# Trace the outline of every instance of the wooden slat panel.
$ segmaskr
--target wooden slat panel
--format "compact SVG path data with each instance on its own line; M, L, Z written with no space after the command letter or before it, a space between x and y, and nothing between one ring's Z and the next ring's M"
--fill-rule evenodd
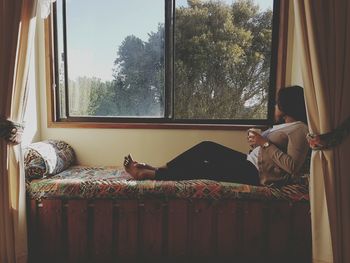
M40 257L34 262L131 262L130 260L156 259L168 253L169 259L179 258L208 259L217 255L219 260L228 258L236 260L237 256L249 262L253 261L262 262L267 259L271 262L310 262L311 254L311 227L309 205L305 203L296 203L291 207L286 203L230 200L226 201L220 201L217 208L212 206L211 201L197 200L192 203L189 211L187 200L170 200L168 206L168 211L162 205L160 201L146 200L140 210L136 200L119 201L119 207L113 217L113 205L111 200L97 200L94 207L89 207L92 213L90 218L87 213L87 201L69 201L67 211L67 243L64 238L65 224L63 218L62 202L58 200L44 200L40 208L36 208L36 203L33 199L30 203L31 209L29 214L30 234L30 249L35 243L40 249ZM68 249L69 261L65 255L64 244ZM283 257L285 251L290 251L290 258ZM92 221L91 227L87 226L89 221ZM118 252L113 254L113 248ZM88 238L88 231L92 234ZM88 239L91 244L88 248ZM92 256L87 258L88 253ZM166 245L168 249L164 252Z
M235 200L231 200L227 201L221 201L218 206L217 211L217 240L218 256L222 258L231 258L236 257L240 254L241 250L242 240L242 218L241 207L239 202Z
M168 204L168 255L171 259L175 257L178 258L185 257L188 253L188 204L188 200L170 200Z
M72 200L68 202L67 217L68 254L68 258L70 263L83 263L88 261L88 252L87 245L88 235L87 237L88 229L87 202L86 200Z
M118 233L117 234L117 252L118 258L124 259L124 261L130 260L132 258L137 256L138 248L138 202L135 200L124 200L119 202L118 216L117 229Z
M244 201L243 222L243 257L250 261L256 261L264 259L264 244L266 244L266 227L263 208L264 203L256 201Z
M162 238L163 234L162 232L163 228L163 221L162 217L163 215L162 206L162 202L158 201L148 200L144 200L144 206L142 219L142 254L148 258L152 257L160 258L162 254L162 246L163 242Z
M112 236L113 232L112 225L113 205L111 200L97 200L94 202L95 206L94 208L93 233L94 238L93 245L93 256L94 262L98 263L102 262L104 263L108 262L112 262Z
M213 255L213 248L214 244L213 239L213 207L209 201L203 200L196 200L193 206L193 210L191 211L192 221L192 238L191 242L192 248L192 254L195 259L206 258Z
M40 252L42 256L42 262L64 262L63 256L62 233L63 232L62 225L62 204L61 200L42 200L42 206L39 210L39 222L38 227L41 234L42 241L40 245Z
M277 202L269 204L269 213L268 226L266 226L268 229L268 251L269 259L274 261L283 260L290 254L290 240L292 217L291 218L292 211L292 207L286 202Z
M30 208L28 220L28 237L29 235L28 244L29 261L34 262L38 261L37 257L39 246L40 238L40 234L38 231L37 224L38 220L37 201L35 200L30 200L29 205L30 203Z
M303 203L295 203L293 208L293 212L292 241L292 250L295 257L293 262L307 263L311 262L312 247L311 234L311 224L310 207L308 203Z

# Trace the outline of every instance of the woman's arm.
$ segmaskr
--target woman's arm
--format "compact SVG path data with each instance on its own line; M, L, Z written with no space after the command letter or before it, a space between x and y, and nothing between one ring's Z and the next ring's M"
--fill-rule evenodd
M290 174L296 173L302 166L306 158L308 151L309 146L306 139L307 129L306 127L301 127L285 135L286 135L285 139L288 140L287 152L284 152L278 148L279 147L270 142L264 137L257 133L254 133L248 136L248 143L261 146L261 150L264 151L264 155L269 156L272 161L280 168ZM264 147L268 141L269 145L268 147Z
M288 134L288 139L287 154L281 150L275 145L271 144L270 146L265 148L263 146L261 150L266 152L263 154L267 154L277 166L285 171L290 174L293 174L299 171L303 164L306 158L308 151L308 143L306 139L307 129L297 129Z

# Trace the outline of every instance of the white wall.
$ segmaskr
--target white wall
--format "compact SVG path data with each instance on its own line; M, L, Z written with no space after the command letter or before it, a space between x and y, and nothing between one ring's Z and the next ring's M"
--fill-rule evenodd
M76 151L78 158L79 164L96 165L121 165L125 155L131 152L135 159L155 165L161 165L193 145L204 140L212 140L236 149L243 151L247 150L245 143L245 132L211 131L181 130L159 130L123 129L76 129L50 128L42 127L42 138L45 139L49 138L62 139L71 144Z
M247 152L246 135L246 131L200 130L139 129L97 129L75 128L47 128L47 115L45 77L45 61L44 44L43 23L39 21L37 26L39 43L38 48L38 57L40 72L40 97L41 119L41 139L61 139L67 141L75 150L77 154L79 164L88 165L122 165L123 157L131 152L135 159L155 165L162 165L178 154L199 142L205 140L215 141L222 144L240 151Z

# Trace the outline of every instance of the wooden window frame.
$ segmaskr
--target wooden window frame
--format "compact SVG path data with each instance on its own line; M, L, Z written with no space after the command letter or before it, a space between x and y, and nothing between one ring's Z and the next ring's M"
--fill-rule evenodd
M54 34L54 30L53 15L44 21L45 47L46 91L47 113L47 124L48 128L85 128L140 129L186 129L209 130L245 130L250 127L264 128L273 124L273 115L276 95L281 87L284 86L286 72L288 24L289 0L283 1L274 0L274 7L272 39L271 49L278 52L272 52L271 62L270 79L268 110L268 120L244 120L240 119L232 120L228 124L226 120L175 120L160 118L119 118L97 117L70 117L66 119L59 119L56 101L55 65ZM166 67L172 67L172 63L166 63ZM165 12L173 12L168 7ZM164 52L172 52L172 50L166 51ZM172 81L171 79L166 81Z

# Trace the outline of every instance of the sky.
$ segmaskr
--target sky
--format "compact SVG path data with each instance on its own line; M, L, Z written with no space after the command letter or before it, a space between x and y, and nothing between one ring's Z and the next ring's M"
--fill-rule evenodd
M74 80L79 76L97 77L102 79L103 81L112 80L112 73L113 63L117 55L118 47L126 36L132 34L140 38L145 42L148 38L148 33L157 31L158 24L164 22L164 0L102 0L98 1L94 0L67 0L67 46L69 78ZM263 10L268 8L272 9L273 0L255 0ZM176 0L176 6L187 6L187 0ZM221 0L231 4L234 0Z

